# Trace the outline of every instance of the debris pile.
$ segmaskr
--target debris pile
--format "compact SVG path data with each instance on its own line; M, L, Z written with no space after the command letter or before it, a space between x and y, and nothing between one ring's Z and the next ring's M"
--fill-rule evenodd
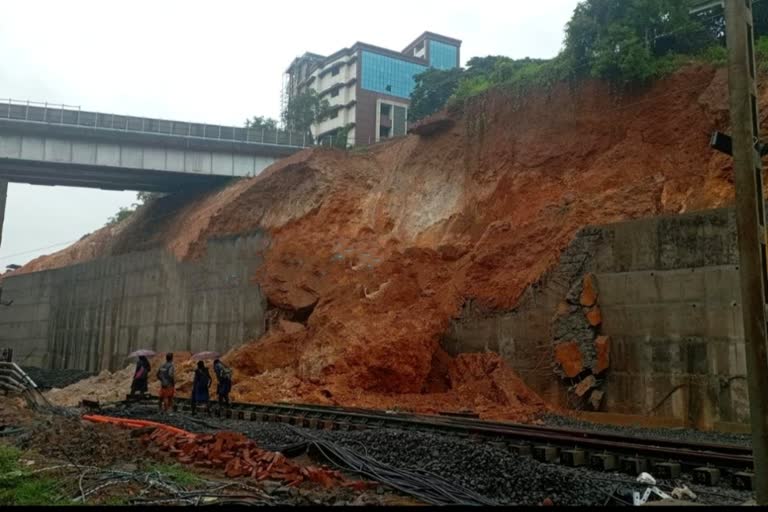
M123 369L115 372L104 370L97 375L80 381L61 389L55 388L43 393L51 403L59 406L74 407L79 405L84 400L103 402L111 402L123 400L130 390L135 368L133 364ZM154 383L156 387L160 384Z
M113 372L104 370L97 375L84 379L62 388L54 388L44 393L47 399L56 406L74 407L80 405L83 400L105 403L122 401L130 391L135 369L135 362L120 370ZM185 352L178 352L173 354L176 371L177 388L180 397L190 395L192 378L194 373L195 363L191 359L191 353ZM165 354L161 353L152 358L148 392L156 396L159 391L159 381L154 375L164 361Z
M107 425L94 425L83 421L78 417L67 417L53 415L43 418L39 418L28 428L28 432L20 437L21 448L33 449L46 456L79 465L105 467L120 462L142 460L143 450L137 448L135 441L127 431L113 428Z
M441 351L433 365L433 369L422 393L386 393L334 386L315 386L304 382L288 369L272 370L259 375L236 378L232 396L236 401L263 403L274 400L276 393L284 401L299 403L312 403L374 409L386 409L431 414L450 412L474 411L482 418L507 419L518 421L530 421L541 414L551 410L544 400L526 385L498 354L463 354L453 358ZM238 365L237 357L232 357L232 364Z

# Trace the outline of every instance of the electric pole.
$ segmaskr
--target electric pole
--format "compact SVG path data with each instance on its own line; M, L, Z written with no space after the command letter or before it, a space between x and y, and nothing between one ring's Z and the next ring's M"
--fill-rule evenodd
M736 196L736 211L740 258L740 278L748 376L754 464L754 489L758 505L768 505L768 358L766 312L766 291L768 287L768 259L765 204L759 139L760 133L758 109L758 97L752 7L752 0L724 0L728 53L730 103Z

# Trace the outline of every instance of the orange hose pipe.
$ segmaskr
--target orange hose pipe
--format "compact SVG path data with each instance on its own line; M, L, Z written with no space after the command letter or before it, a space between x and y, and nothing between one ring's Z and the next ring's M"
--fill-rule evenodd
M107 423L125 426L131 428L141 428L152 427L187 437L195 437L195 434L166 424L145 420L112 417L99 415L84 415L82 419L95 423Z

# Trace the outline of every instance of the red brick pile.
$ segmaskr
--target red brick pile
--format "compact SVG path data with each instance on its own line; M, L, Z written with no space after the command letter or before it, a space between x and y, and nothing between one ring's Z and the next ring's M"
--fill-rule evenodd
M288 486L296 486L306 482L313 482L327 488L335 486L351 487L360 490L367 488L370 484L363 482L346 482L340 472L323 467L301 466L292 462L280 453L262 450L252 441L241 434L232 432L219 432L215 434L201 435L174 432L166 429L158 428L141 439L146 445L153 444L157 446L163 451L175 456L179 462L205 468L223 468L226 476L231 478L250 477L260 481L269 479L283 482Z

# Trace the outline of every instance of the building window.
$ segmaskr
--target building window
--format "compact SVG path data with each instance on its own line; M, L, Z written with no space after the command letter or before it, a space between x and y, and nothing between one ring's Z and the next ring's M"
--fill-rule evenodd
M332 68L331 73L332 76L336 76L339 75L340 71L340 66L335 66L337 67Z
M432 67L442 70L457 68L457 47L437 41L429 41L429 60Z
M367 51L363 51L361 65L362 70L361 87L367 90L409 99L414 86L414 76L426 70L427 66L392 57L382 55Z
M335 97L339 96L340 88L336 88L331 91L330 96L335 98Z
M392 121L392 134L395 136L401 136L406 134L407 130L407 115L406 108L402 106L394 106L394 109Z
M399 105L380 101L378 108L378 116L377 139L378 140L405 135L407 131L407 107L403 105Z

